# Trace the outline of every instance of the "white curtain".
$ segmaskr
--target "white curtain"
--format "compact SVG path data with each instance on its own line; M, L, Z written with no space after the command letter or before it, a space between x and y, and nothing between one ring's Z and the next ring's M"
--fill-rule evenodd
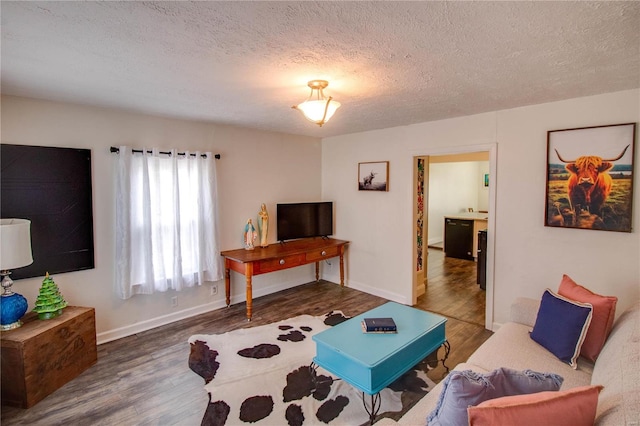
M178 156L176 150L171 150L171 155L161 154L157 148L149 154L145 148L142 153L133 153L130 147L120 146L118 158L116 180L116 294L123 299L127 299L136 294L151 294L157 291L176 290L222 279L222 264L219 250L216 171L215 159L209 151L203 159L201 151Z

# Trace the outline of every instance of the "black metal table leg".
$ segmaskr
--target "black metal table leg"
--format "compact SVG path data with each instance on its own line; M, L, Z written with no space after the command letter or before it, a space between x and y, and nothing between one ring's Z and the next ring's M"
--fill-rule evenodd
M371 399L371 411L367 406L365 399L365 394L363 391L362 396L363 403L365 410L369 416L370 420L370 424L373 425L375 419L381 407L381 398L380 393L375 393L377 394L370 395Z
M329 376L327 380L321 380L323 381L318 380L317 371L319 367L315 362L311 362L309 366L309 371L314 387L317 387L318 384L330 383L330 384L336 381L341 380L340 378L334 378L330 376ZM323 376L326 377L328 376Z
M444 358L441 359L440 362L441 360L443 366L446 370L447 374L449 371L449 367L447 367L445 363L448 358L451 348L450 344L447 339L445 341L442 346L444 347L445 351Z

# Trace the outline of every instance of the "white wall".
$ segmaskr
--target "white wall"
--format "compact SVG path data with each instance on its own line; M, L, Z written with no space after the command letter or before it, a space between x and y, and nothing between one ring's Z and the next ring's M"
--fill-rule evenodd
M73 305L90 306L96 309L98 341L103 342L224 305L224 281L218 282L218 296L210 296L208 285L178 292L170 291L153 295L138 295L124 301L115 297L113 289L114 277L114 179L113 166L116 154L109 153L109 146L127 145L138 147L182 148L220 153L223 159L217 161L221 221L221 250L242 247L242 230L248 218L256 218L262 202L267 204L272 227L268 241L275 242L275 211L277 202L316 201L321 199L321 144L319 139L250 130L198 122L170 119L97 108L3 96L1 107L2 143L83 148L92 148L92 156L95 269L59 274L54 278L66 300ZM281 272L254 277L254 297L314 280L313 264ZM43 278L17 280L13 289L27 297L31 310ZM232 304L245 300L244 277L232 272ZM179 307L171 308L171 297L178 295ZM258 310L253 316L261 316Z
M458 213L467 212L470 207L475 211L488 210L488 189L483 186L483 180L484 173L488 173L489 162L465 161L467 162L442 162L429 164L428 207L428 244L442 242L444 237L444 216Z
M563 272L599 293L619 296L618 313L640 297L640 239L637 231L625 233L563 229L544 227L546 136L548 130L640 121L640 90L620 92L408 126L341 136L323 140L189 121L168 119L111 110L3 96L1 106L2 143L87 148L92 148L96 269L60 274L54 277L66 299L72 304L96 307L99 341L105 341L188 316L223 306L223 291L210 297L208 286L150 296L137 296L122 302L113 293L114 267L113 155L107 151L111 145L175 147L223 154L218 164L223 250L240 247L241 231L247 218L256 216L262 202L266 202L273 222L276 202L324 200L335 201L335 237L351 241L345 269L347 285L409 304L412 298L412 181L414 156L477 151L497 143L497 169L490 179L496 189L495 230L489 238L495 247L495 276L492 302L495 309L490 320L500 324L508 319L509 305L516 296L538 297L546 286L556 290ZM254 297L313 280L313 265L255 277ZM366 161L390 161L390 192L357 191L357 163ZM14 288L33 303L41 283L41 278L18 280ZM232 304L244 300L243 278L233 272ZM639 194L640 179L636 166L634 224L640 224ZM324 277L338 283L337 261L324 270ZM179 307L171 308L171 296L179 295Z
M640 240L637 229L630 233L608 232L544 227L546 132L550 130L631 122L640 120L640 90L619 92L408 126L327 138L322 141L322 197L336 201L336 229L341 238L353 241L349 248L347 285L405 303L412 299L412 160L415 155L444 154L497 143L497 169L490 182L496 189L495 228L489 238L495 249L495 276L488 297L493 297L489 321L499 324L508 320L510 303L518 296L539 297L546 287L557 290L562 274L566 273L595 292L619 297L618 314L640 297ZM359 161L390 161L390 192L358 192L354 177ZM640 224L640 211L638 207L640 180L636 166L634 224ZM636 148L636 165L639 156Z

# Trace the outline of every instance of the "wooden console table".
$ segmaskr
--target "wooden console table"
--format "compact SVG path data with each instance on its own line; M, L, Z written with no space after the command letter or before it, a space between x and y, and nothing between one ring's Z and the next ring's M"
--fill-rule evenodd
M246 304L247 318L250 322L252 315L252 276L287 269L315 262L316 280L319 281L319 262L339 255L340 261L340 285L344 287L344 257L345 247L350 242L329 238L310 238L272 244L265 248L257 247L253 250L237 249L220 252L225 259L225 287L226 305L230 306L230 271L233 270L245 276L246 282Z
M2 404L25 408L29 408L77 376L97 362L95 315L94 308L67 306L59 317L48 320L39 320L34 312L29 313L22 318L23 327L1 333L1 390Z

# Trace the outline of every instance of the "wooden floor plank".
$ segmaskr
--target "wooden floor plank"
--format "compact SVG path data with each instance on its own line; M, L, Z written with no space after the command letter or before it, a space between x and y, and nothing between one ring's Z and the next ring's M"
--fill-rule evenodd
M2 426L21 425L178 425L199 425L208 402L203 380L188 368L188 358L190 351L188 339L193 334L217 334L247 327L254 327L304 314L321 315L332 310L342 310L346 315L354 316L385 303L385 299L335 284L322 281L307 284L253 300L254 317L250 324L246 320L245 304L241 303L100 345L98 349L98 363L28 410L2 406L1 419ZM429 250L427 292L418 299L417 307L447 316L446 334L452 348L447 364L450 368L466 360L472 352L492 334L484 328L484 294L475 283L475 263L443 257L441 250ZM445 377L447 371L440 365L428 374L436 383Z

